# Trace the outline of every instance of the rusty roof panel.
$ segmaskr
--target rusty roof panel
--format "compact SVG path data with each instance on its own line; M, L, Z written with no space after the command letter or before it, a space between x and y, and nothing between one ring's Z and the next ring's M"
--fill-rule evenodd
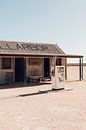
M7 55L5 54L9 54L12 55L10 54L14 55L12 54L16 55L14 54L19 55L53 55L62 54L66 54L55 44L43 44L39 43L41 44L37 43L33 43L21 42L13 42L9 41L11 42L7 41L0 41L0 52L1 56L3 54Z

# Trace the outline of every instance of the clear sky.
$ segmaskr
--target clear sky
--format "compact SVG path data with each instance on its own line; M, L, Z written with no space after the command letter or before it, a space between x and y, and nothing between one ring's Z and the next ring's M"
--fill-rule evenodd
M86 0L0 0L0 40L12 40L37 42L43 42L58 43L58 44L66 53L71 54L80 54L85 56L84 60L86 63Z

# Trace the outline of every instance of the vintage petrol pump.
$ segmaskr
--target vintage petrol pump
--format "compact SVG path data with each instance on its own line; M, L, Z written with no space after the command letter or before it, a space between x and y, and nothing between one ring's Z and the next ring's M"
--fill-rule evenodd
M54 66L52 69L51 74L52 86L52 90L64 89L65 85L64 87L65 77L65 67L63 66Z

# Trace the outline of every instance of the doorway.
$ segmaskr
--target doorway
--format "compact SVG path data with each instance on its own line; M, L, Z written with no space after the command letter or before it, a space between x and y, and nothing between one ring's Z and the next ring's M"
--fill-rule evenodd
M49 58L44 58L44 77L46 78L50 77L50 62Z
M24 82L24 58L15 58L15 82Z

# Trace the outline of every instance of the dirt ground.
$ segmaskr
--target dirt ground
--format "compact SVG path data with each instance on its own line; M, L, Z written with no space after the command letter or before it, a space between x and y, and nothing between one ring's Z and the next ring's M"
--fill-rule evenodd
M50 91L47 90L51 90L51 84L48 84L30 87L25 87L14 88L4 89L0 89L0 130L86 130L86 81L81 81L76 82L66 82L65 85L65 89L63 90L58 91L54 92Z

